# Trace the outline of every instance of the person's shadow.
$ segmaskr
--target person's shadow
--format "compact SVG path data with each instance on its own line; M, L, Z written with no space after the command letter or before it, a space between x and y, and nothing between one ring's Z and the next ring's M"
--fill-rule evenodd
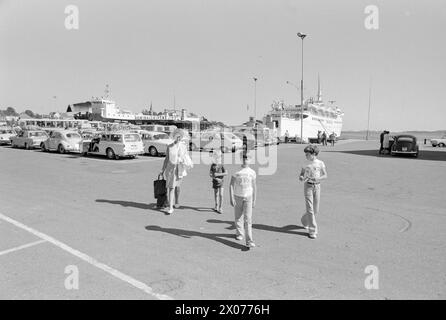
M308 236L308 232L304 232L294 231L296 230L305 229L304 227L295 225L288 225L281 227L272 226L268 225L260 224L252 224L252 228L254 229L270 231L275 232L285 233L287 234L298 235L307 237ZM231 230L235 230L234 221L226 221L214 219L210 219L206 221L209 223L215 223L226 224L230 225L225 229Z
M118 200L96 199L96 202L101 203L107 203L111 204L120 205L124 207L132 207L146 210L146 209L160 212L164 212L166 214L167 207L161 208L157 207L156 203L142 203L127 201ZM195 207L180 205L179 209L177 210L186 209L194 210L200 212L213 212L215 211L211 208L207 207Z
M196 231L186 230L174 228L165 228L158 226L154 225L150 225L145 227L146 230L151 231L155 231L167 233L178 236L183 238L200 237L218 242L225 245L236 249L240 249L242 251L247 251L250 249L245 246L241 244L225 239L226 238L234 238L234 234L230 234L222 233L224 234L205 233Z
M187 209L196 211L201 212L214 212L213 208L207 207L194 207L182 205L180 204L179 208L178 208L179 210L183 209Z
M101 203L107 203L111 204L120 205L124 207L131 207L146 210L150 210L162 212L163 210L162 208L158 208L155 203L142 203L127 201L117 200L97 199L96 198L96 202Z

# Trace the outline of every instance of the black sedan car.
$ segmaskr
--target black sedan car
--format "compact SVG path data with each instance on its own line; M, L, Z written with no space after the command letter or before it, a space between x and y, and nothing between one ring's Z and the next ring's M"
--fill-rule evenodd
M418 157L419 153L419 148L418 146L416 137L415 137L411 135L399 135L394 137L394 142L391 147L391 155L414 155L412 156Z

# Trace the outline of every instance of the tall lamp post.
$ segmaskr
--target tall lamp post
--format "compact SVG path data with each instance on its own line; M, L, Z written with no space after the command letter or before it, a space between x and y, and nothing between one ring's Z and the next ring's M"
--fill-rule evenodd
M254 127L256 127L256 83L258 79L259 78L253 77L254 83Z
M372 80L370 77L369 93L369 97L368 114L367 127L366 140L368 140L369 136L369 131L370 117L371 101L371 93L372 87L371 89L372 84Z
M304 40L303 42L304 38L308 35L298 32L297 35L302 41L302 68L301 87L301 120L301 143L303 143L303 93L304 79L303 81L304 73L304 54L303 56L304 50L304 45L303 47Z

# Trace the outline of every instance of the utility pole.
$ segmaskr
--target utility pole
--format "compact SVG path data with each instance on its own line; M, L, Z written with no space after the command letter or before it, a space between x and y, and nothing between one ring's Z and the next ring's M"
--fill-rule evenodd
M256 83L258 79L259 78L253 77L254 81L254 127L256 127Z
M369 130L370 118L371 102L371 92L372 80L370 77L369 90L369 98L368 113L367 130L366 136L366 140L368 140L369 136Z
M304 75L304 38L308 35L303 34L299 32L297 35L302 41L302 64L301 71L302 69L301 80L301 120L301 143L305 143L303 141L303 99Z

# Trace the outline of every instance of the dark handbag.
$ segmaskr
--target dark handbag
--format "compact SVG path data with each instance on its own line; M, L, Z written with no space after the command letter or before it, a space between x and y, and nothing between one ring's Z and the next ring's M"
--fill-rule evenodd
M157 180L154 181L154 197L157 198L164 196L166 196L167 192L166 185L166 180L160 175L159 175Z

